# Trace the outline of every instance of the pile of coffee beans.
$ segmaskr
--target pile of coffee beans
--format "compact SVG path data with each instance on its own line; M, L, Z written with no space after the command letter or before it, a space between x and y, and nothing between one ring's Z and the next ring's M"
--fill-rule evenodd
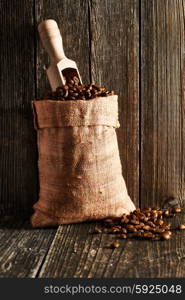
M168 209L161 209L157 207L149 207L142 209L138 208L132 212L128 215L124 214L122 217L116 218L111 218L103 220L103 223L101 223L101 227L96 227L94 233L104 233L117 234L119 239L135 238L153 240L167 240L171 238L172 232L171 224L165 221L166 219L174 217L176 214L181 212L181 208L177 207ZM116 248L120 245L119 241L115 241L109 246L112 248ZM181 230L185 229L185 225L180 223L176 229Z
M112 91L107 91L105 87L102 87L92 83L85 85L81 85L78 78L74 76L73 79L68 80L64 86L60 87L57 88L56 91L48 91L46 95L44 95L43 99L59 100L63 101L74 100L88 100L93 99L97 97L104 97L109 96L114 94L114 92Z

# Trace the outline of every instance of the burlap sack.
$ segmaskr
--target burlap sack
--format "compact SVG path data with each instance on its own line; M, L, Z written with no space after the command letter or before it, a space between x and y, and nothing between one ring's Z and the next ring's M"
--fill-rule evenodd
M35 211L31 219L32 227L38 227L55 226L59 224L63 224L120 216L124 213L128 213L135 208L128 194L122 173L115 128L119 126L118 119L118 110L117 95L97 98L87 101L80 100L74 101L61 101L47 100L33 101L34 121L38 136L38 145L39 159L38 163L40 187L39 200L34 206Z

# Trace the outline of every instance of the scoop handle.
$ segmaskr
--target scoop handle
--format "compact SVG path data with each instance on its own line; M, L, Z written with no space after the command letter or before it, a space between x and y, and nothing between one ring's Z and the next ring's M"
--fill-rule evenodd
M63 59L64 58L66 58L64 52L61 34L57 24L56 21L55 21L51 19L50 19L42 21L38 26L38 29L40 37L42 41L44 47L48 54L50 58L51 63L57 63Z

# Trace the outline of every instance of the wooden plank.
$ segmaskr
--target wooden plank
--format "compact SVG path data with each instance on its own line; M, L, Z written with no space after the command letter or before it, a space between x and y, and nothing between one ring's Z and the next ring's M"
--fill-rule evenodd
M35 90L34 83L34 52L33 1L22 1L21 6L17 4L16 0L0 2L1 18L0 23L1 45L0 57L1 79L0 121L0 138L1 142L0 153L0 214L11 214L20 213L25 214L29 212L33 203L37 197L37 165L36 138L32 118L31 101L34 97Z
M185 46L184 19L184 12L185 0L179 0L158 1L152 0L142 0L141 3L141 175L141 202L142 206L153 205L160 204L164 197L173 195L180 198L181 202L185 196L185 135L184 118L185 114L184 105L184 75L185 69L184 50Z
M117 132L121 160L123 169L123 173L128 189L130 195L136 205L139 205L139 80L139 26L138 22L139 4L139 0L128 0L122 1L106 0L98 1L89 1L91 42L91 72L92 80L116 92L119 96L119 118L121 126Z
M171 240L165 241L157 241L127 240L121 241L121 246L116 249L110 249L110 243L116 239L116 235L106 234L92 234L95 224L90 223L79 224L60 226L43 265L38 276L42 278L46 277L57 278L102 278L112 278L116 277L127 278L127 277L136 278L149 277L147 278L162 277L168 278L175 277L185 277L185 263L184 259L185 251L185 236L183 231L174 231ZM183 214L174 218L173 225L174 229L177 225L185 222L185 215Z
M70 0L62 0L64 1L56 0L43 0L41 1L35 1L36 21L37 24L45 19L54 19L58 24L61 31L62 36L63 40L64 50L67 57L73 60L77 63L82 79L83 83L90 82L89 71L89 43L88 8L86 0L80 0L76 1ZM36 68L37 76L37 98L42 97L46 90L50 88L44 68L46 66L49 64L48 55L46 54L37 34L37 70Z
M32 229L28 223L28 221L24 221L23 219L17 220L10 218L2 219L0 225L0 254L1 252L0 261L0 278L25 278L23 277L31 278L35 278L44 260L54 236L57 229Z

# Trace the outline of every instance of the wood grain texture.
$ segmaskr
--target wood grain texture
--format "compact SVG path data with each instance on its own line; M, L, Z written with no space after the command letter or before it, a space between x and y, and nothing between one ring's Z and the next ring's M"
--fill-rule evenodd
M33 24L34 20L33 13L33 1L30 0L21 2L21 8L18 4L16 0L10 1L0 1L0 8L1 12L0 25L1 46L0 57L1 80L0 97L0 195L0 214L25 214L30 212L33 202L35 202L37 197L37 159L36 136L33 127L31 104L31 100L35 97L34 70L34 31Z
M61 33L63 41L64 51L67 57L75 61L77 64L83 83L90 81L89 72L89 29L88 6L88 2L85 0L80 0L76 1L70 0L62 0L64 1L56 0L43 0L41 1L35 1L35 8L36 26L42 21L46 19L54 19L58 23ZM44 66L48 66L49 62L48 56L45 51L39 39L39 35L37 33L37 66L36 70L37 76L37 98L42 97L46 90L50 88Z
M110 249L110 243L116 239L116 235L106 234L92 234L95 224L89 223L85 225L80 224L60 226L43 265L38 276L42 278L48 277L57 278L110 278L129 278L156 278L185 277L185 263L184 259L185 253L184 245L185 241L185 236L183 231L174 231L171 240L165 241L149 241L133 240L129 239L125 241L121 240L121 246L116 249ZM174 219L172 223L175 229L179 223L185 223L185 215L181 214Z
M141 202L142 206L160 204L164 197L173 195L179 197L182 202L185 195L185 147L184 106L185 102L184 91L185 60L184 51L185 46L184 17L184 8L185 2L182 0L154 1L156 0L142 0L141 3L141 101L141 170L140 178L141 184Z
M125 178L129 194L136 205L139 205L139 26L138 22L139 6L139 0L116 1L112 0L103 0L101 1L93 0L89 1L90 21L91 53L90 61L91 67L91 73L92 81L96 82L113 90L119 95L119 118L121 127L118 131L118 140L124 178Z
M0 226L0 278L32 278L36 277L39 270L44 260L54 236L57 229L47 229L33 230L30 226L28 222L23 219L17 220L10 218L5 218L1 219Z

